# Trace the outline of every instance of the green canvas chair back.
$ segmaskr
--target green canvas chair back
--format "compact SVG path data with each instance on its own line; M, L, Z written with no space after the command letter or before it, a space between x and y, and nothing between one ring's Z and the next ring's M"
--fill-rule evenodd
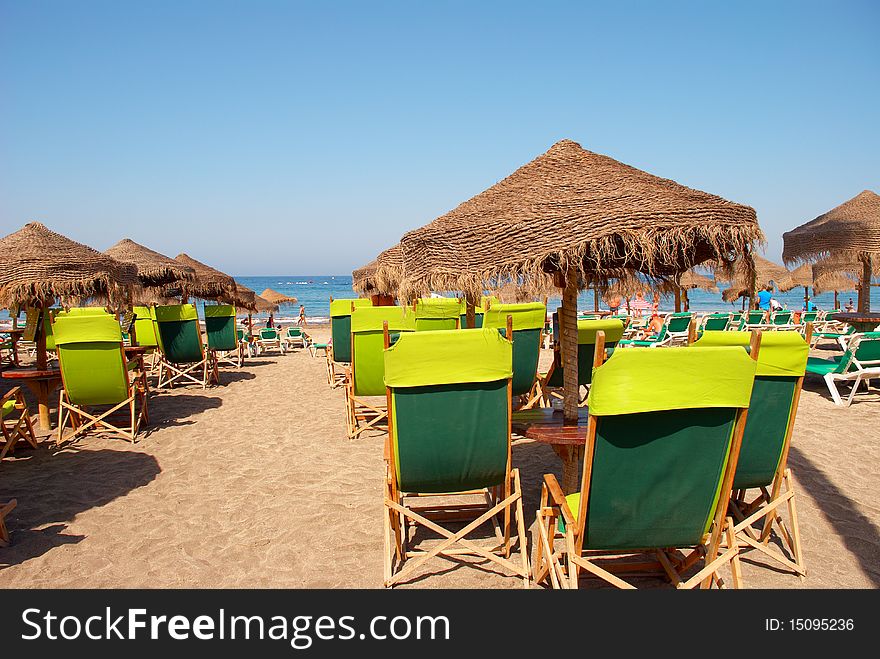
M352 382L354 396L385 396L383 349L384 345L383 323L387 321L389 331L394 333L415 331L415 319L409 307L390 306L386 307L361 307L355 310L351 317L351 360L353 377Z
M459 317L459 327L465 329L469 328L467 321L467 304L465 300L460 300ZM485 310L482 306L475 306L475 328L481 328L483 325L483 321Z
M730 314L722 313L718 313L716 314L709 314L703 318L702 325L702 331L721 331L726 330L731 321Z
M239 342L243 341L246 339L247 335L246 330L240 328L236 328L236 337Z
M108 405L120 403L129 397L129 382L122 347L122 331L115 317L107 313L95 314L59 313L54 320L54 333L64 388L70 402L75 405Z
M259 338L262 340L275 340L279 338L279 331L275 328L261 328L259 331Z
M238 339L236 333L236 310L234 305L205 305L204 310L208 348L225 352L238 349Z
M791 323L792 315L791 311L786 310L784 311L778 311L773 313L772 318L772 323L775 325L787 325Z
M604 319L600 320L578 320L578 377L579 385L587 385L591 384L595 350L596 331L602 330L605 334L605 347L612 350L622 338L624 327L622 321L614 319ZM564 370L560 351L554 354L554 368L547 383L548 387L562 387L564 379Z
M133 311L136 316L134 326L136 339L139 346L150 347L158 347L158 342L152 309L145 306L134 306Z
M801 313L800 320L801 324L810 323L814 323L818 316L819 311L806 311Z
M357 298L353 299L335 299L330 302L331 332L333 349L333 362L346 363L351 362L351 319L352 307L372 306L372 301L367 298Z
M286 336L289 338L298 338L302 337L303 333L302 328L296 327L288 327L286 331Z
M712 523L722 494L723 479L730 454L737 413L749 405L756 364L740 347L720 347L695 350L680 348L665 350L617 350L594 374L588 401L590 415L596 419L596 432L592 463L586 514L584 520L584 549L621 550L693 546L701 543ZM568 497L574 513L579 515L580 494Z
M694 314L690 312L675 312L666 316L664 324L665 333L682 334L687 332L689 325L693 318Z
M200 362L204 357L201 335L196 307L190 303L179 305L165 305L155 307L156 324L158 329L157 335L165 357L168 361L174 364L182 364Z
M438 330L451 330L457 328L460 315L460 302L455 298L420 298L414 306L415 320L415 331Z
M541 345L541 336L546 318L546 307L541 303L526 303L522 304L495 304L484 314L483 327L497 329L502 336L506 336L507 320L508 316L512 317L513 329L513 361L512 394L517 396L529 393L536 379Z
M459 492L502 484L508 471L509 431L509 412L508 383L512 373L512 344L491 327L460 332L434 331L404 333L383 355L385 381L391 393L390 417L392 449L398 487L401 491L425 493Z
M745 320L746 324L751 325L756 325L764 323L765 312L762 310L750 310L746 313Z
M747 421L734 482L734 489L745 489L770 485L773 481L783 453L798 389L805 372L810 347L799 332L791 331L765 332L762 336L756 372ZM693 344L696 348L727 346L749 347L751 338L751 332L707 332Z
M842 368L841 372L852 371L859 369L856 361L864 367L875 367L880 366L880 332L867 332L859 335L850 340L849 348L844 354L840 361Z

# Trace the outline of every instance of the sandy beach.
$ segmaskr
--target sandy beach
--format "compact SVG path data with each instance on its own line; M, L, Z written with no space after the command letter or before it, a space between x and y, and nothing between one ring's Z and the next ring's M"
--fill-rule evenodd
M18 506L8 519L14 545L0 551L0 587L9 588L176 588L183 587L378 588L382 587L383 435L368 433L353 441L346 436L342 390L327 386L324 359L299 350L292 354L255 357L240 370L224 368L220 387L184 387L152 396L149 426L134 446L122 440L91 436L61 450L43 444L37 451L21 448L0 466L0 501L16 497ZM808 378L800 405L789 464L797 485L801 532L808 574L804 581L749 553L744 560L743 575L746 588L880 588L880 507L876 495L880 474L880 395L860 396L851 408L835 408L821 379ZM404 587L435 588L518 588L521 582L482 562L473 567L438 558ZM562 469L551 448L538 444L515 445L512 457L524 480L526 523L533 523L542 474ZM327 327L309 328L317 340L327 339Z

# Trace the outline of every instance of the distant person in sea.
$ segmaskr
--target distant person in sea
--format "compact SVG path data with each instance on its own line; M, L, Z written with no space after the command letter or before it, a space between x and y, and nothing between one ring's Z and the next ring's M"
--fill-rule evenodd
M296 322L298 326L304 327L308 325L307 324L304 305L300 305L299 314L298 318Z
M770 309L770 303L772 296L773 286L767 285L764 289L759 292L757 296L758 300L758 308L762 310L769 311Z
M854 305L853 300L851 297L845 306L845 311L849 313L853 312L854 310Z

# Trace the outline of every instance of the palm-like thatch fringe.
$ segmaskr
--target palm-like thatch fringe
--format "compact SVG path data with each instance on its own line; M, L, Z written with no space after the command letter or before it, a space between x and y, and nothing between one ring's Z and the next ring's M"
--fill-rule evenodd
M209 300L233 299L236 292L236 283L233 278L185 254L181 253L175 257L175 261L194 270L194 279L181 281L166 287L165 294L170 296L181 295Z
M137 268L138 276L142 286L151 287L163 286L182 280L194 280L195 272L192 267L181 264L173 259L137 243L129 239L125 238L103 252L121 262L134 264Z
M264 312L277 312L279 309L279 305L272 303L257 294L255 297L255 301L253 310L263 313Z
M370 293L374 288L374 278L377 265L376 259L368 264L352 272L352 286L354 290L363 293Z
M754 243L764 240L753 209L639 170L605 156L587 151L574 142L565 139L505 179L422 228L405 234L401 242L404 259L404 278L400 292L405 298L432 290L455 290L476 296L488 279L498 279L527 282L546 273L566 272L571 266L578 272L582 285L609 283L608 272L622 269L639 271L652 278L673 275L713 258L723 262L750 251Z
M403 253L399 244L391 247L383 251L376 259L376 271L374 275L374 287L377 293L388 295L393 295L397 293L404 275L403 258Z
M833 254L851 257L854 261L862 254L871 254L880 255L880 195L870 190L865 190L846 202L783 235L784 246L783 259L786 263L795 263L803 261L812 261Z
M0 300L11 306L22 306L51 303L57 298L70 299L104 298L121 305L129 296L131 289L139 285L136 266L120 262L109 256L50 230L39 222L30 222L18 231L0 239Z
M270 303L279 305L284 304L294 304L298 302L297 297L286 295L269 288L267 288L258 295Z

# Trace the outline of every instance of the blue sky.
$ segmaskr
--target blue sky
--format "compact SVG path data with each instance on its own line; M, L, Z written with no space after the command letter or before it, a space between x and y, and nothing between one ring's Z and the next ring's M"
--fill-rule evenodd
M868 188L880 192L880 51L878 2L309 2L279 1L25 2L0 0L0 236L33 219L101 250L125 236L171 255L184 251L232 274L348 274L411 229L426 223L499 180L564 137L647 171L754 206L768 239L767 256L780 259L782 233Z

